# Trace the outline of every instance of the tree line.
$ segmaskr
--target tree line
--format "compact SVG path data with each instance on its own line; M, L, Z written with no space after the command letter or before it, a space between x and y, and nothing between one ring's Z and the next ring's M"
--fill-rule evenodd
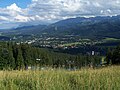
M118 65L120 65L120 46L117 46L117 47L113 49L114 50L108 49L108 51L106 57L107 64Z
M73 68L73 67L77 68L81 68L81 67L90 65L92 62L92 65L96 65L100 64L101 60L101 56L96 56L82 55L78 54L80 55L73 55L62 53L55 52L51 50L48 49L35 47L27 44L17 44L14 42L0 42L0 68L1 70L6 69L20 70L21 69L28 69L28 66L40 66L38 67L48 66L56 68L60 67L69 68Z

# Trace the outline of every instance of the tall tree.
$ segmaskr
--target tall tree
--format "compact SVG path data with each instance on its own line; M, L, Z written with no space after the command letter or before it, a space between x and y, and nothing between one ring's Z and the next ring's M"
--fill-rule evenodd
M24 62L21 49L19 48L18 47L18 52L17 59L17 63L18 67L17 67L19 70L24 68Z

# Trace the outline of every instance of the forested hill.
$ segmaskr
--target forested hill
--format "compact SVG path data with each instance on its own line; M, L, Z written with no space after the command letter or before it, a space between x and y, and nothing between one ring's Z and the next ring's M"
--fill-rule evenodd
M13 31L12 32L11 34L13 34L14 31L14 34L20 34L27 35L25 34L29 35L33 34L37 35L38 34L42 32L40 31L44 30L42 29L46 27L46 25L35 25L31 26L22 26L14 29L9 32Z
M78 35L84 38L92 38L94 39L107 37L116 38L120 38L120 16L111 16L113 17L108 16L104 16L102 17L98 16L96 17L86 18L82 17L72 18L64 20L62 20L58 22L48 25L44 25L30 26L24 26L13 29L6 32L5 33L14 35L23 34L23 35L25 34L29 35L34 34L40 36L38 35L45 34L54 36L58 35L62 36L67 35Z
M33 25L29 26L24 26L9 30L5 31L7 30L0 30L0 32L5 33L2 35L20 35L18 34L23 35L30 35L34 34L34 35L38 36L42 34L45 34L54 36L59 35L59 36L70 35L78 35L82 37L83 38L93 38L91 39L103 38L107 37L112 38L120 38L120 17L119 15L117 16L111 16L113 17L107 16L102 16L102 17L100 16L88 18L81 17L73 18L68 19L59 21L55 23L48 25L41 25L31 26Z
M64 64L64 68L66 68L70 66L68 65L74 66L78 68L81 68L79 67L87 65L91 62L94 62L94 64L99 64L101 59L99 56L91 56L93 57L89 56L90 57L86 56L76 55L72 55L60 53L56 53L52 51L45 49L41 48L37 48L27 44L21 44L17 45L16 43L10 42L0 42L0 69L16 69L14 70L27 69L29 65L30 66L40 66L40 67L44 66L57 67L55 68L60 67L62 67Z
M82 17L67 19L68 20L63 20L56 23L50 25L45 28L43 32L45 32L52 35L65 35L67 34L78 35L82 37L89 38L98 38L109 37L120 38L120 16L115 16L111 17L107 16L108 17L101 17L85 18L80 18Z

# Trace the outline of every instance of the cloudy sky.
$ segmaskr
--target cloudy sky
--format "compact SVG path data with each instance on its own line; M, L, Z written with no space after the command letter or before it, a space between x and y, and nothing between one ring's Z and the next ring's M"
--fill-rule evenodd
M15 27L21 24L21 25L28 24L41 24L50 23L65 19L70 18L83 16L81 17L105 16L117 15L120 14L120 0L0 0L0 29L9 28Z

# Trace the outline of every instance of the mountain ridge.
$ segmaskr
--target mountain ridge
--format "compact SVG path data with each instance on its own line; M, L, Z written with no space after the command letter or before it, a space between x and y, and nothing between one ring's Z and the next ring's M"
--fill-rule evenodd
M15 35L17 33L22 34L29 34L29 35L31 34L40 35L44 33L47 33L47 35L53 35L51 36L62 35L60 36L69 35L79 35L80 37L87 38L102 38L107 37L116 38L120 38L120 15L116 16L111 16L113 17L108 16L102 17L100 16L88 18L81 17L71 18L59 21L55 23L48 25L35 25L19 27L11 30L7 33L13 33L13 30Z
M67 34L80 35L82 37L87 37L85 38L89 37L88 38L95 36L96 39L96 36L107 37L113 37L120 38L120 36L119 34L118 36L118 32L120 34L120 20L120 16L112 16L114 17L106 16L108 17L103 17L87 18L72 18L60 21L56 23L50 25L46 27L43 31L47 33L48 31L50 35L51 34L54 34L52 35L56 34L55 35L58 34L63 34L63 35ZM112 33L114 34L116 35L112 35ZM113 32L116 31L117 33Z

